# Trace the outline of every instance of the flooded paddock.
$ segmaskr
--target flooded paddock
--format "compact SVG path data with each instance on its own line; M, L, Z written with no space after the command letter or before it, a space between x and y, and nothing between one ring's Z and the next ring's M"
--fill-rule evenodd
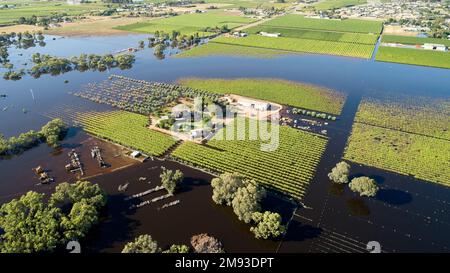
M0 204L16 198L30 190L50 193L57 183L77 180L76 175L67 172L64 167L68 159L67 153L74 148L79 153L89 180L100 184L109 193L109 202L99 225L81 245L89 252L119 252L124 244L140 234L150 234L164 247L177 243L188 244L191 235L207 232L221 240L227 252L366 252L367 241L379 241L385 252L422 251L448 252L450 242L449 229L450 188L374 168L352 164L351 176L366 175L375 179L381 188L376 198L361 198L345 187L333 185L326 175L342 157L358 106L362 96L378 92L445 97L449 96L450 70L379 62L343 57L301 54L265 59L238 57L167 58L158 61L149 48L136 52L136 62L130 70L113 69L103 72L73 71L57 76L44 75L37 79L27 76L17 82L0 79L0 94L6 94L0 101L0 132L8 137L33 129L37 130L51 118L58 116L66 109L72 109L76 112L112 110L109 106L94 103L69 94L89 83L105 81L112 73L141 80L174 83L177 79L186 77L227 78L245 77L278 78L319 85L347 93L347 99L340 117L316 130L326 129L329 143L306 194L288 227L288 232L282 241L266 241L254 239L247 225L239 221L230 208L214 205L211 199L210 175L171 161L151 161L141 164L123 156L116 157L121 151L117 146L93 139L78 129L72 128L62 144L62 149L55 150L43 144L14 157L0 159ZM68 57L82 53L108 53L136 45L145 35L128 35L103 38L60 38L46 37L47 46L9 52L14 64L28 62L32 53L39 52ZM182 170L187 177L179 193L172 197L135 209L129 209L130 203L123 200L126 196L138 193L159 185L160 166ZM282 212L286 222L295 208L292 204L272 196L265 202L265 208ZM97 144L104 152L105 161L112 166L103 170L90 155L90 149ZM40 185L32 169L41 165L56 181L47 185ZM161 191L144 196L140 202L160 196ZM180 199L180 204L158 210L162 205ZM125 192L118 192L118 186L130 183Z

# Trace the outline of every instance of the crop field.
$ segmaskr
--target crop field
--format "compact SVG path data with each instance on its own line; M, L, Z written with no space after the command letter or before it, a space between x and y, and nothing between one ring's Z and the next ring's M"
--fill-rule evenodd
M450 141L414 134L358 123L354 123L352 133L345 151L344 158L354 162L388 170L406 175L411 175L417 178L445 185L450 186L450 145Z
M343 32L364 33L370 33L379 34L382 29L382 23L377 21L373 21L353 19L337 20L322 19L306 18L300 15L290 14L284 16L276 18L263 24L264 26L281 27L318 30L335 31Z
M12 1L7 4L17 4L16 8L10 9L0 9L0 24L12 24L16 20L22 17L28 18L34 16L48 16L54 13L65 13L69 15L79 15L98 10L102 10L106 8L104 4L99 2L97 3L89 3L77 5L69 5L64 1L44 2L30 1L16 2Z
M267 143L260 140L227 140L218 140L217 137L227 133L233 125L229 125L223 129L206 145L201 145L186 141L176 148L172 156L185 163L215 172L221 173L226 172L236 172L265 186L287 194L295 198L301 199L315 173L316 168L324 151L327 141L325 137L283 126L273 125L279 127L279 147L273 151L261 151L261 143ZM248 127L245 135L248 135Z
M382 127L444 139L450 141L450 99L437 99L426 97L414 97L403 95L382 95L375 97L367 97L363 99L359 106L355 121L372 125Z
M378 50L376 56L376 60L378 61L393 62L397 63L418 65L425 66L429 66L443 68L450 68L450 52L439 52L435 51L418 49L400 48L381 46Z
M293 54L292 52L287 52L279 50L259 48L254 48L245 46L231 45L215 43L211 43L213 42L198 46L186 51L184 51L174 56L177 58L199 57L206 56L235 56L250 57L271 58L282 55Z
M161 156L173 146L177 143L173 137L147 128L148 124L148 117L138 114L122 111L113 111L109 112L90 112L80 113L77 118L77 121L81 123L85 131L93 135L142 152L149 155L156 156Z
M226 15L216 12L209 12L207 13L199 13L187 14L144 22L116 27L119 29L133 32L146 33L153 33L157 31L163 31L167 33L170 33L175 30L184 35L191 35L197 33L202 36L213 34L203 31L208 27L212 28L226 26L231 29L254 21L254 19L238 16Z
M373 34L352 33L346 32L322 31L300 29L296 28L282 27L277 27L261 25L246 29L250 34L256 34L262 31L270 33L280 33L282 37L286 37L295 38L317 40L330 41L350 43L355 43L373 45L377 43L378 36Z
M407 36L387 35L382 35L382 42L387 43L393 43L410 44L414 45L419 44L431 43L438 44L443 44L449 46L450 46L450 40L445 39L431 38L422 38Z
M344 7L359 5L368 3L367 2L367 0L325 0L327 1L317 2L314 6L317 10L321 10L336 9Z
M203 91L181 86L163 83L151 82L115 75L111 75L108 80L97 83L89 83L80 91L71 93L74 95L98 103L106 104L123 110L146 115L152 114L156 114L168 105L177 103L180 98L191 98L200 97L207 98L212 101L219 101L219 96L210 92Z
M373 45L346 43L329 41L302 39L283 37L274 38L272 37L265 37L257 35L251 35L243 38L219 37L210 41L210 42L227 44L232 45L248 46L249 47L274 49L286 51L311 53L320 54L328 54L342 56L365 58L367 59L371 57L374 47Z
M343 93L317 86L298 83L290 81L274 79L243 78L237 79L214 79L192 78L187 78L177 81L182 85L197 89L219 94L233 94L260 99L291 106L305 108L312 110L320 111L332 114L339 115L346 98Z

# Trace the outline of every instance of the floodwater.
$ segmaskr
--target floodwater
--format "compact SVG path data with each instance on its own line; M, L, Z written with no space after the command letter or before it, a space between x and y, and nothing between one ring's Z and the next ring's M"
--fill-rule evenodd
M150 233L164 246L174 243L188 243L190 236L207 231L221 240L228 251L333 252L359 251L365 253L367 241L379 241L384 251L448 251L450 235L447 231L450 224L450 189L445 187L369 167L352 164L352 175L365 174L375 178L382 189L374 199L360 198L348 190L331 184L325 175L341 159L361 96L378 92L396 92L437 97L449 97L450 70L380 62L346 57L300 54L266 59L223 56L181 59L170 56L163 60L157 60L149 48L136 52L136 62L130 70L116 68L103 72L83 72L73 71L57 76L43 75L38 79L27 76L18 81L0 80L0 94L7 94L0 100L0 121L0 132L9 137L33 129L37 130L52 117L73 111L108 110L110 106L100 105L68 94L85 84L106 79L110 73L151 81L173 82L182 77L216 77L225 78L244 77L279 78L319 85L344 92L348 97L339 119L326 127L330 140L315 177L302 203L290 223L287 235L282 242L265 242L254 240L246 225L239 222L229 208L215 206L211 201L210 175L172 162L151 161L89 179L101 184L111 196L104 220L90 236L86 248L90 251L119 251L125 242L142 233ZM72 181L73 177L61 168L67 157L67 151L73 148L88 151L90 144L83 145L89 136L72 128L72 134L66 139L63 151L55 151L43 144L11 159L0 160L0 202L5 202L30 190L50 192L55 185L38 185L31 168L45 164L58 183L67 180ZM148 185L135 180L139 177L148 177L157 186L159 171L150 168L161 165L183 169L189 178L178 196L180 204L159 211L154 204L131 211L123 200L125 193L117 192L117 186L130 179L129 193L135 193L148 189ZM111 53L125 48L137 46L137 42L148 36L142 35L127 36L74 38L46 37L46 46L10 51L11 58L16 65L28 62L32 53L37 52L67 57L84 53ZM267 201L272 210L281 210L286 219L293 206L273 196ZM114 167L126 165L125 161L113 163Z

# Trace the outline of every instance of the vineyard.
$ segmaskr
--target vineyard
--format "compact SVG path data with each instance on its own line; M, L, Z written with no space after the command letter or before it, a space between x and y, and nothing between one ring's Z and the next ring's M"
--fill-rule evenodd
M218 94L233 94L265 100L286 105L320 111L337 115L340 113L346 97L343 93L317 86L298 83L284 80L270 79L245 78L235 79L212 79L186 78L177 81L182 85L211 92Z
M160 111L169 104L177 102L181 98L188 98L201 97L208 98L213 101L218 101L219 95L208 92L197 90L187 87L163 83L149 82L115 75L111 75L109 79L99 83L88 84L81 91L73 93L73 95L93 101L97 103L107 104L120 109L146 115Z
M366 4L368 0L327 0L325 1L320 1L315 3L314 6L316 10L323 10L336 9L344 7L357 5Z
M450 99L439 99L427 97L415 97L403 95L380 95L376 97L365 97L359 107L356 117L356 121L372 125L413 133L445 139L450 141Z
M411 175L417 178L445 185L450 186L450 145L450 141L413 134L357 123L355 123L345 153L344 158L351 161L362 164L388 170L406 175Z
M354 33L344 32L323 31L302 29L287 27L276 27L270 26L261 25L246 29L250 34L256 34L262 31L272 33L280 33L282 37L316 40L350 43L365 44L369 45L373 45L377 42L378 36L373 34Z
M381 46L378 51L376 57L376 61L392 62L406 64L411 64L416 65L437 67L450 69L450 52L440 52L420 49L400 48Z
M418 45L422 45L426 43L443 44L447 46L450 46L450 40L445 39L433 38L423 38L408 36L387 35L382 35L382 42L385 43L396 43L407 44Z
M292 54L292 52L285 52L278 50L248 47L244 46L229 45L225 44L213 43L210 42L193 48L189 50L183 51L174 57L181 58L197 57L208 56L224 56L222 55L230 56L253 57L266 58L270 58L281 55Z
M226 26L231 29L254 21L254 19L239 16L229 15L225 15L219 12L209 12L207 13L199 13L185 14L177 16L153 20L146 22L117 27L117 29L142 33L154 33L157 31L163 31L167 33L172 33L172 31L177 31L184 35L192 35L197 33L201 36L208 36L215 33L208 32L206 28L212 28Z
M274 151L261 151L261 144L266 143L260 140L251 140L247 137L243 140L222 140L218 138L227 134L231 124L217 133L217 135L205 145L201 145L190 142L184 142L171 154L174 158L187 164L202 168L216 173L231 172L237 172L265 186L287 194L298 199L303 197L308 186L314 176L315 171L327 144L327 138L284 126L272 125L279 128L279 147ZM246 135L250 134L247 127Z
M133 113L121 111L114 111L110 112L87 112L78 114L77 120L83 127L85 131L93 135L119 144L133 149L141 151L146 154L156 156L161 156L172 147L176 143L175 139L168 135L148 129L148 118L145 116Z
M276 27L284 27L304 29L324 30L331 31L347 32L366 33L370 33L379 34L382 29L382 23L377 21L360 20L356 19L334 20L307 18L300 15L289 14L284 16L276 18L264 24L264 25Z
M231 45L237 45L258 48L263 48L297 52L303 52L319 54L328 54L342 56L356 57L369 59L372 55L374 45L351 43L345 43L332 41L328 41L307 39L303 39L284 37L272 38L274 37L267 37L256 35L252 35L242 38L219 37L210 41L212 43L219 43Z

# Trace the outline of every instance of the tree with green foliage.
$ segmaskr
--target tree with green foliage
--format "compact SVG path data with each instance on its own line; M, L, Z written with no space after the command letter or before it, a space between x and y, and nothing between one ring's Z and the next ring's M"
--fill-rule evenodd
M169 192L167 193L173 194L175 191L178 184L181 183L184 178L184 177L183 173L179 170L174 171L172 170L164 169L160 176L162 184L167 191Z
M217 204L225 204L228 206L232 206L232 201L238 189L244 185L243 177L236 173L222 173L219 177L212 179L211 184L213 189L213 193L212 197L213 201Z
M337 164L328 175L329 179L334 182L336 183L345 184L343 183L348 183L348 177L350 170L350 165L347 163L343 161L338 163Z
M65 238L70 240L83 238L88 232L94 224L98 223L98 212L94 205L88 204L86 200L82 200L82 201L74 203L67 216L63 215L62 219L61 224L64 230L63 234Z
M5 253L22 253L45 252L50 252L54 250L60 242L61 237L60 230L60 225L61 213L59 209L51 206L47 206L44 201L44 194L42 194L30 191L18 200L15 199L8 203L5 203L0 209L0 229L4 231L0 236L0 252Z
M78 181L75 183L70 184L66 182L60 184L56 186L55 191L51 196L50 203L54 206L61 206L73 205L81 200L83 200L86 204L91 205L98 209L104 206L107 201L107 197L106 193L102 190L98 184L94 184L87 181Z
M263 212L265 213L258 212L252 213L252 219L257 225L249 230L255 234L255 238L259 239L262 238L262 239L275 238L279 236L285 232L285 228L282 224L282 219L280 214L268 211Z
M190 249L188 246L184 245L177 245L173 244L168 250L163 251L163 253L189 253Z
M123 247L122 253L160 253L161 249L158 247L158 243L155 240L154 241L150 235L141 235L138 237L132 242L127 243L124 248Z
M368 177L359 177L357 178L353 178L349 184L350 189L354 192L356 192L360 194L360 196L365 196L372 197L376 195L379 189L374 179L372 179Z
M67 127L62 120L57 118L52 120L42 127L40 132L45 139L48 145L53 146L51 147L56 147L59 145L58 143L65 135L67 131Z
M258 185L253 181L245 182L245 186L241 187L237 190L235 195L232 201L232 206L235 213L242 222L249 223L252 219L252 214L259 211L261 207L260 206L260 202L266 194L265 189Z

